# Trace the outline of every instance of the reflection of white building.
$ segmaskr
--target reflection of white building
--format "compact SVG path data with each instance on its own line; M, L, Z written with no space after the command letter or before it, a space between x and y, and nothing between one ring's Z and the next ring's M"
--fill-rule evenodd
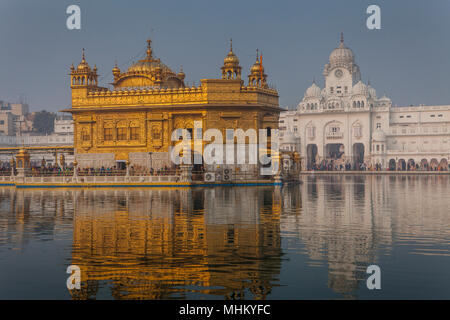
M295 136L294 141L302 156L302 162L309 166L328 160L334 159L336 164L380 164L383 169L390 168L406 169L408 164L421 168L426 166L447 168L450 157L450 106L420 106L402 107L392 106L391 100L385 96L378 98L374 88L362 82L359 68L352 50L346 47L342 35L339 47L332 51L323 72L325 79L325 88L320 88L315 82L308 88L296 111L283 112L280 116L281 147L289 145L293 140L291 133ZM289 140L288 144L283 140Z

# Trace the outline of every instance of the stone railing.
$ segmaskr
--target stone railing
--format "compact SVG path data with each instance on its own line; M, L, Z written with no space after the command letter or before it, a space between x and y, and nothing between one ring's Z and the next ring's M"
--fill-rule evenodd
M327 132L326 134L326 138L331 139L336 139L343 138L343 132Z
M38 176L36 177L25 177L21 183L30 184L46 184L77 183L100 184L136 183L165 183L180 182L180 176Z

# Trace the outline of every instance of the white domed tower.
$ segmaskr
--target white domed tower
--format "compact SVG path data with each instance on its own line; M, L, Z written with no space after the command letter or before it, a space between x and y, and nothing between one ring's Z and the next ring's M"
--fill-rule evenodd
M300 104L301 109L306 110L318 110L320 106L322 98L322 91L319 86L316 85L315 81L313 81L313 83L306 91L303 98L301 103Z
M323 74L325 78L325 87L327 94L342 96L346 96L350 94L352 88L361 78L359 67L355 62L355 56L352 50L345 46L342 32L339 47L333 50L329 57L329 63L326 64L324 68Z

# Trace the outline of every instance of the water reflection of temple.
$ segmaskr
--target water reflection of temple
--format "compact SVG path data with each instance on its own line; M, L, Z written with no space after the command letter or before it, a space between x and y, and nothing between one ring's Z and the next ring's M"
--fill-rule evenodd
M353 297L359 294L357 290L365 287L366 266L382 262L382 255L396 254L396 248L428 258L432 255L447 258L450 246L450 217L448 213L450 186L450 177L442 176L306 176L302 185L283 186L280 193L273 187L173 189L25 189L0 188L0 254L7 249L26 249L35 241L64 240L61 247L73 245L64 251L70 256L61 262L61 272L64 278L67 265L78 264L82 271L82 292L71 292L74 299L98 298L135 299L179 298L278 298L273 289L276 285L301 286L302 283L284 282L284 275L291 276L282 256L307 255L307 265L294 265L300 274L307 268L327 273L328 281L314 282L314 289L321 294L327 286L339 296ZM287 272L281 272L282 260Z
M273 196L270 189L252 188L216 188L212 189L155 190L84 190L74 192L76 206L74 220L73 251L71 263L80 266L83 276L81 293L72 292L74 298L96 298L101 281L110 281L111 294L114 298L147 299L185 298L188 291L234 299L247 297L262 299L267 296L280 270L281 260L279 215L272 213Z
M450 218L448 214L448 203L442 199L442 194L450 194L450 181L449 177L429 176L340 176L306 176L303 184L283 191L283 218L281 222L282 236L291 235L297 236L305 246L305 252L310 258L310 266L328 267L328 286L336 293L352 296L359 287L364 286L367 278L366 269L369 264L378 264L380 250L389 255L393 242L418 243L427 239L428 243L450 245ZM425 246L418 254L437 254Z

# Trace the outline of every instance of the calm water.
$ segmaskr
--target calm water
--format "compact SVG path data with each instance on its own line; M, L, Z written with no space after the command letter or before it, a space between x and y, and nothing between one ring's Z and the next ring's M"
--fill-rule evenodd
M302 185L284 186L281 190L270 187L256 187L177 189L29 189L0 188L0 298L57 299L304 299L450 298L450 177L439 176L425 177L376 177L325 176L321 177L305 177ZM366 286L366 267L374 263L381 268L381 290L368 290ZM81 269L82 289L70 292L66 286L68 265L78 265Z

